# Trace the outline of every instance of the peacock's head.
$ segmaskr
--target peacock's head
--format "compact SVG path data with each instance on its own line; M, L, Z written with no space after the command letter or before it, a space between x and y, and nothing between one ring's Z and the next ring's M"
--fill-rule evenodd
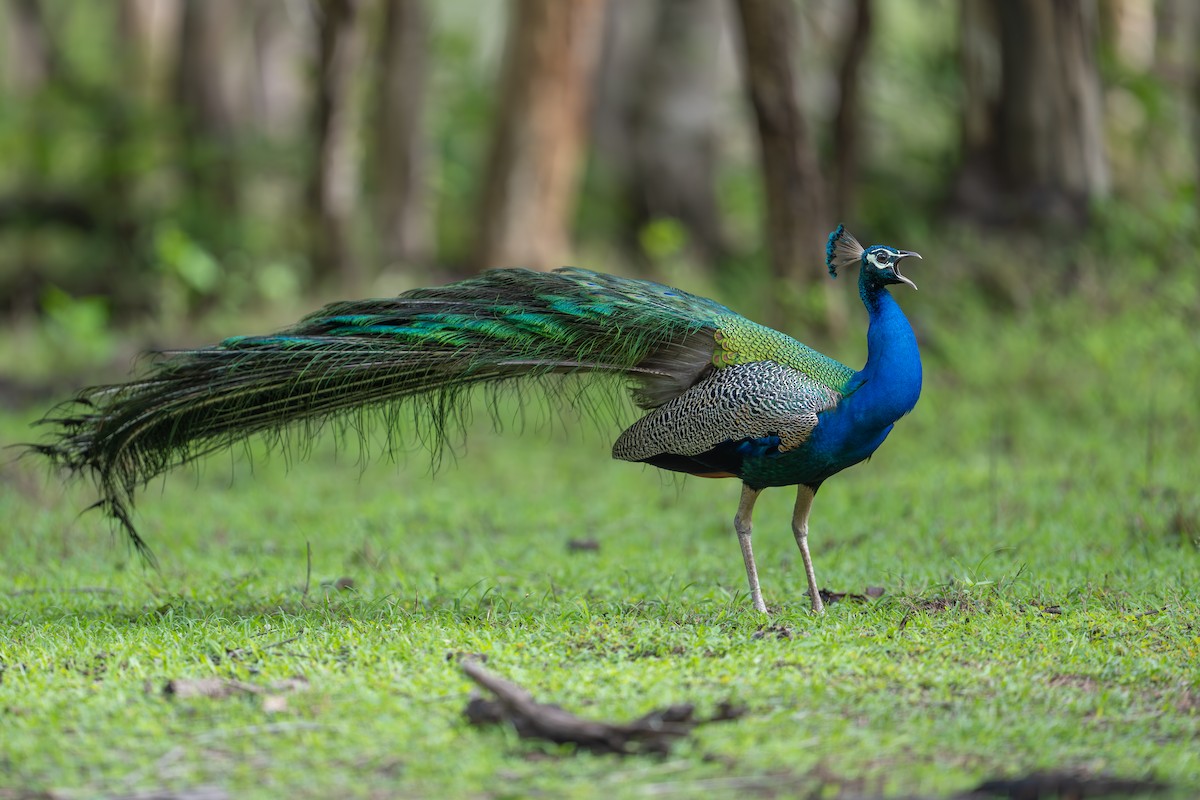
M900 283L906 284L916 289L915 283L901 273L899 266L901 261L910 257L922 258L919 253L897 249L886 245L874 245L865 248L840 224L830 236L827 245L826 265L831 275L836 278L838 269L856 263L860 264L863 279L877 282L884 285Z

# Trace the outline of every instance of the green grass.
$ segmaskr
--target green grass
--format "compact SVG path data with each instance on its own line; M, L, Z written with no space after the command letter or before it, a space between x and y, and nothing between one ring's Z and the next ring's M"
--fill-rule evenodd
M1157 778L1192 796L1200 787L1200 500L1195 482L1200 420L1195 406L1200 354L1190 290L1173 285L1096 319L1092 297L1002 317L940 307L923 292L903 298L925 342L927 382L922 402L871 461L829 481L815 503L810 540L821 585L839 591L887 590L880 600L832 605L822 619L809 615L802 570L788 526L792 493L768 491L757 508L755 543L771 620L751 612L731 522L739 488L733 482L679 481L607 458L609 436L573 420L548 432L474 432L462 457L432 477L419 451L399 466L377 462L361 472L354 454L321 445L311 459L288 469L281 457L235 466L224 456L150 486L139 503L140 526L162 564L158 572L143 567L95 514L77 514L92 499L85 487L66 488L29 458L0 466L0 798L48 789L70 798L215 784L239 797L755 795L955 793L988 778L1051 769ZM695 702L704 715L726 699L749 707L742 720L703 727L666 757L617 759L529 745L505 729L474 730L461 717L471 688L454 663L456 653L485 653L489 668L580 714L619 721L671 703ZM173 700L161 691L168 680L223 676L263 687L296 675L308 682L279 706L259 694ZM31 410L0 415L0 441L28 440ZM572 539L595 539L597 552L569 550ZM838 354L858 363L857 340Z

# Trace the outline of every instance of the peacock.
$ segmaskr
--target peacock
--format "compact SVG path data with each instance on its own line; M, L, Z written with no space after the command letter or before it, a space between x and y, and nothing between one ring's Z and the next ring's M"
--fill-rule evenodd
M707 478L739 478L743 485L734 521L754 609L766 613L751 543L752 515L757 498L767 487L798 486L792 529L802 557L813 612L824 611L808 545L808 520L814 496L827 478L870 457L918 399L923 376L915 334L887 287L896 284L916 285L900 271L901 262L920 254L884 245L863 246L840 225L826 242L828 273L858 264L860 295L869 315L867 364L858 372L788 336L741 316L720 303L654 282L571 268L547 272L502 268L436 288L415 289L392 298L333 303L277 334L230 337L216 346L162 354L147 375L127 383L87 388L44 418L51 431L35 449L75 475L87 475L97 484L100 506L128 535L139 552L149 553L131 518L136 492L153 477L260 433L279 446L335 420L358 430L373 410L392 423L400 410L416 411L419 433L437 450L461 422L469 391L537 380L561 389L563 378L616 379L645 413L615 439L613 458Z

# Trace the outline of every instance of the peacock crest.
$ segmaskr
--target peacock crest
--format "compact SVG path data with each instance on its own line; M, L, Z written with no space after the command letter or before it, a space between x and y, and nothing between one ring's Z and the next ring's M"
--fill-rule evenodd
M864 248L853 235L846 230L844 225L840 225L829 236L826 249L826 265L831 276L837 278L837 269L854 264L860 264Z

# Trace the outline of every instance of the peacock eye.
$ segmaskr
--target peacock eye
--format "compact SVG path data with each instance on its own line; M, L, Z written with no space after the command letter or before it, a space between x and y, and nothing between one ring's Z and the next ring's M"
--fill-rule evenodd
M880 253L876 255L877 264L881 269L891 265L893 257L888 253Z

